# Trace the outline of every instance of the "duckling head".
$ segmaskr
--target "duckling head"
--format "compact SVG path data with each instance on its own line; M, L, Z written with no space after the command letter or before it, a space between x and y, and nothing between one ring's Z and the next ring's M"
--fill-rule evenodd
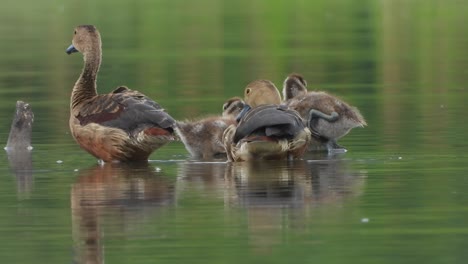
M307 92L307 84L306 80L299 74L293 73L289 75L288 75L283 84L283 98L285 101L293 98L297 96L305 95Z
M261 105L272 104L281 104L281 97L279 92L275 85L271 81L265 80L257 80L248 84L244 92L244 99L245 103L253 108Z
M245 104L243 100L239 97L235 97L228 99L223 105L223 111L222 116L225 117L232 117L234 118L238 116L243 109Z
M97 47L101 48L101 39L100 34L96 27L92 25L80 25L75 28L73 37L72 41L72 45L67 48L66 53L69 54L76 52L80 52L84 54L88 53L88 52L96 50L96 46Z

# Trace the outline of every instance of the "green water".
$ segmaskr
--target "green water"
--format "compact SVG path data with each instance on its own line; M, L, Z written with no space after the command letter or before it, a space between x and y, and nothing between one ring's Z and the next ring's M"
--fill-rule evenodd
M354 1L348 0L320 1L219 1L211 0L189 1L27 1L3 2L0 15L0 142L6 143L16 100L29 101L35 114L33 130L31 162L22 163L22 170L3 153L0 157L0 263L368 263L466 263L468 242L468 157L466 153L468 58L468 4L457 0L411 1ZM192 160L181 143L169 144L152 155L148 166L113 165L99 166L94 158L80 149L71 138L68 128L69 95L83 64L80 54L66 55L74 27L79 24L95 24L101 31L104 57L98 81L99 92L108 92L121 84L136 89L155 99L177 120L219 114L224 100L235 95L240 96L247 82L261 78L271 79L279 88L289 72L300 72L306 77L310 88L329 91L360 109L369 124L365 129L355 129L339 142L349 150L345 154L330 156L325 154L309 155L302 161L248 164L207 163Z

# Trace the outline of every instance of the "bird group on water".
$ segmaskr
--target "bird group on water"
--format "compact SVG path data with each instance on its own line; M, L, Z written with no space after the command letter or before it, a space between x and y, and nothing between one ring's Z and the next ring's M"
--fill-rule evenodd
M181 140L190 154L195 158L210 159L226 156L227 160L235 162L262 159L299 159L308 151L345 149L336 142L353 128L366 126L366 122L359 110L336 97L321 91L308 91L305 79L300 74L289 74L283 84L282 95L270 80L256 80L248 84L244 90L244 98L235 97L227 100L222 107L222 114L193 121L176 121L157 103L140 92L121 86L107 94L97 94L96 81L102 58L101 39L100 34L96 27L91 25L82 25L75 28L71 46L65 51L69 54L79 52L83 55L84 65L81 73L73 88L71 95L69 124L72 135L80 147L104 162L146 161L152 152L172 141Z

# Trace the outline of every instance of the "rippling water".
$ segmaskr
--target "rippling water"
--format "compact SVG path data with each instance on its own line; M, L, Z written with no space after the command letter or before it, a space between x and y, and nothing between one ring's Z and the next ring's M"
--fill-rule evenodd
M0 8L0 142L6 143L16 100L29 101L35 114L32 151L0 155L0 262L5 263L320 263L464 263L468 256L468 215L466 133L468 44L466 5L454 0L423 3L416 1L364 1L358 4L349 0L323 1L222 1L204 0L191 2L161 1L154 3L146 1L128 1L70 2L43 1L7 2ZM98 81L99 92L108 92L119 85L127 85L156 99L176 119L186 119L218 114L225 99L242 93L244 86L253 79L266 78L275 82L279 89L288 72L301 72L311 88L327 90L359 108L367 120L369 127L354 130L339 142L348 148L348 153L329 155L324 153L310 154L300 161L264 162L231 164L220 160L205 162L191 159L180 142L170 144L152 154L148 164L100 164L75 144L68 131L69 94L82 66L81 55L66 56L64 50L70 44L73 26L86 23L97 24L103 38L104 58Z

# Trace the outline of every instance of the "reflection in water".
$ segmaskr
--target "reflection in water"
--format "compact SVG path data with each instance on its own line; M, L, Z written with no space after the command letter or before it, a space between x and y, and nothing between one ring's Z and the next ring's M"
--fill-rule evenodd
M98 165L81 172L76 182L71 188L71 199L73 234L75 245L75 263L104 263L103 241L102 243L103 233L102 227L105 215L106 225L114 224L124 231L125 227L145 218L151 213L164 206L171 205L174 201L174 185L159 172L147 164L122 164L109 163L102 165Z
M6 151L8 158L9 165L11 170L16 176L17 188L17 192L20 197L24 198L28 198L33 189L33 176L32 155L31 150L25 148L21 149L7 149Z
M363 186L363 175L349 171L344 160L336 157L326 157L326 159L277 162L271 162L267 161L251 163L249 162L229 164L226 170L226 179L229 193L226 203L229 207L238 206L244 207L247 211L250 241L254 249L260 253L269 252L273 246L280 243L281 234L292 228L301 228L306 224L310 209L326 204L343 202L347 198L361 194Z
M22 101L16 101L16 109L11 126L7 143L5 149L7 153L10 168L16 177L17 185L17 193L24 198L27 198L31 192L33 187L32 163L31 150L32 150L31 143L32 126L34 119L34 114L30 105Z
M325 159L311 160L307 161L309 171L307 176L310 180L311 188L312 188L311 199L316 203L324 204L325 203L333 203L342 202L352 196L356 196L361 194L363 190L364 179L366 175L363 171L358 172L350 170L347 161L342 159L342 153L330 156L326 156Z
M190 184L190 188L199 189L203 189L205 193L214 193L215 196L222 197L224 192L224 174L227 162L199 162L187 161L180 163L178 171L177 192L179 193L183 192Z

